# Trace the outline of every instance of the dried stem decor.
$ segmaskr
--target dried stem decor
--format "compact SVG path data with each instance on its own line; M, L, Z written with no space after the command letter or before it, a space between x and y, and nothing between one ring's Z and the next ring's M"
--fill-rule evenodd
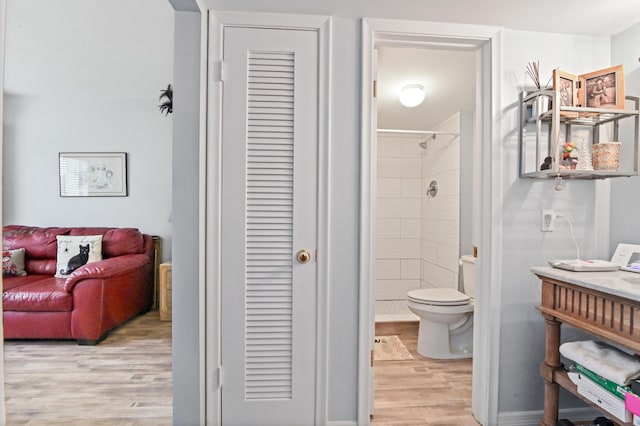
M539 61L535 61L537 62L529 62L527 65L526 70L528 75L531 79L538 90L541 88L540 82L539 67Z
M526 71L528 76L533 82L537 90L541 90L540 74L539 61L534 62L529 62L526 67ZM553 75L549 80L545 86L545 90L551 82Z

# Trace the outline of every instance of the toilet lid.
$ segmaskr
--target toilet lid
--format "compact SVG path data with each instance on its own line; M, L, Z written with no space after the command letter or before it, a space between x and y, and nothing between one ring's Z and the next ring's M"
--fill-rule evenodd
M407 295L409 299L417 303L426 303L436 305L451 305L449 306L467 304L471 299L471 297L452 288L430 288L426 289L418 289L409 291Z

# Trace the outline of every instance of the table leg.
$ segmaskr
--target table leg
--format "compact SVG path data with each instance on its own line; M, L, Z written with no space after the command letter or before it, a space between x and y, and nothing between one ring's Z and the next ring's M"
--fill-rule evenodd
M558 407L559 385L553 381L553 374L555 370L561 368L559 346L560 346L560 339L561 323L551 316L543 315L546 323L545 350L545 358L540 367L540 371L545 383L544 404L544 413L539 425L543 426L556 426L558 418Z

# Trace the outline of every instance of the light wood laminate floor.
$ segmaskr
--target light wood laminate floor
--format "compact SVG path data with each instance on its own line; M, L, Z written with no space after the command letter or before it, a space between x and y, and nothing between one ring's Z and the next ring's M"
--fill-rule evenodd
M80 425L159 426L172 425L171 345L171 322L160 322L158 312L154 311L134 319L115 330L98 346L80 346L72 341L6 341L4 346L5 358L5 388L8 425ZM392 326L377 325L377 335L398 335L415 359L400 361L375 361L375 414L370 423L374 426L478 426L471 414L471 360L435 361L417 355L417 323L388 323Z
M160 426L172 424L171 341L171 322L160 322L158 311L152 311L126 323L110 333L106 339L96 346L79 346L73 341L5 341L4 349L7 425L77 425Z
M414 360L387 361L374 361L375 387L375 413L371 422L371 426L479 426L471 413L471 396L472 360L434 360L423 357L416 352L417 344L417 322L376 323L376 336L397 335L414 357Z

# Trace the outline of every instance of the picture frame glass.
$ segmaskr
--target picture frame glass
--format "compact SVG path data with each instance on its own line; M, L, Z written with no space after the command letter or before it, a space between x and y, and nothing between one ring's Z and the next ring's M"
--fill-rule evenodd
M615 107L617 102L616 95L616 75L615 71L610 73L589 78L585 78L586 101L587 101L586 107L599 108Z
M624 69L622 64L585 74L579 76L580 85L579 96L579 106L598 109L624 109L625 105L624 74Z
M553 90L559 92L560 96L560 106L573 107L577 106L578 97L577 86L578 76L559 70L555 69L553 72Z
M68 152L59 154L59 171L60 197L123 196L127 196L127 158L126 153L75 153Z

